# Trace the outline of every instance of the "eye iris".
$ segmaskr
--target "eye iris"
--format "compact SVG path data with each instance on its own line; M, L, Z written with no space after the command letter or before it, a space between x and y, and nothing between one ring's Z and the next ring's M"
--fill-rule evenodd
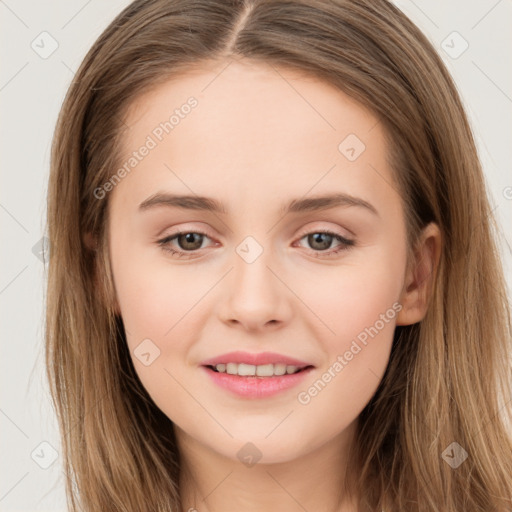
M196 250L200 248L202 244L202 235L198 233L187 233L178 236L178 242L181 248L185 250ZM199 241L199 244L197 244L196 236Z
M311 246L313 248L320 250L324 250L329 248L332 242L333 236L326 233L316 233L308 235L308 242ZM320 247L315 247L315 245L318 241L320 243ZM323 243L322 238L324 238Z

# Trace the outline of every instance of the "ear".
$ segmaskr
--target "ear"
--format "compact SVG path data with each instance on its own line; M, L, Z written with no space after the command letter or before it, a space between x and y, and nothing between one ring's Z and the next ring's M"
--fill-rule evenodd
M100 274L105 268L107 262L99 260L104 256L98 251L99 245L97 237L92 232L87 232L81 237L86 248L92 252L93 256L93 276L94 288L99 300L108 308L112 309L116 315L121 316L120 308L114 291L109 292L106 288L113 288L107 284L106 279L100 279Z
M403 306L397 317L397 321L396 325L410 325L418 322L422 320L426 314L440 259L442 238L439 228L436 223L430 223L423 230L412 252L412 261L408 262L404 285L399 302Z

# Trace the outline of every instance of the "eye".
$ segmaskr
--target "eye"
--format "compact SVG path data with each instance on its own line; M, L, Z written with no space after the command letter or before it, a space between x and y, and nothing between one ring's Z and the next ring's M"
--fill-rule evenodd
M306 239L308 244L312 247L315 257L324 257L339 253L346 250L355 245L355 241L347 239L336 233L326 230L319 230L305 235L300 240ZM335 249L329 250L332 245L333 241L338 241L339 245Z
M210 238L206 233L193 231L180 231L157 241L157 244L165 251L169 253L174 257L193 257L194 253L204 248L203 245L205 238ZM308 244L312 247L314 257L324 257L339 253L346 250L355 245L355 241L343 237L334 232L326 230L319 230L304 235L299 240L307 239ZM329 250L335 240L340 244L335 249ZM172 242L177 242L173 248Z
M165 251L171 253L172 256L182 257L183 256L192 256L190 254L203 248L202 243L205 237L210 238L205 233L201 232L178 232L157 241L158 245ZM176 241L178 246L177 250L171 246L171 242Z

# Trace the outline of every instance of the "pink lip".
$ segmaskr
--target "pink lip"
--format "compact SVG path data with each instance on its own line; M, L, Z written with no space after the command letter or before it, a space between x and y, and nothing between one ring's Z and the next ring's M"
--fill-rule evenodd
M236 351L221 355L217 357L206 360L201 363L202 366L214 366L218 364L235 363L239 364L242 363L253 365L280 364L292 365L301 368L308 366L314 366L309 363L293 358L276 353L271 352L253 353L249 353L241 351Z
M272 396L298 385L314 369L312 366L294 374L287 374L280 376L267 377L249 376L242 376L216 372L207 366L202 366L201 369L206 372L215 384L239 396L246 398L264 398Z

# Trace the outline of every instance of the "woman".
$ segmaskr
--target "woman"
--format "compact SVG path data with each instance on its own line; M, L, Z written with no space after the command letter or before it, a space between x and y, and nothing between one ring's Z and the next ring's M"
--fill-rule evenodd
M411 511L510 510L512 503L512 457L510 429L510 322L505 287L483 175L468 122L452 80L429 41L397 8L385 1L152 1L134 1L111 23L86 56L64 102L54 140L49 191L48 227L52 248L49 272L47 323L47 366L62 433L70 510L256 510Z

